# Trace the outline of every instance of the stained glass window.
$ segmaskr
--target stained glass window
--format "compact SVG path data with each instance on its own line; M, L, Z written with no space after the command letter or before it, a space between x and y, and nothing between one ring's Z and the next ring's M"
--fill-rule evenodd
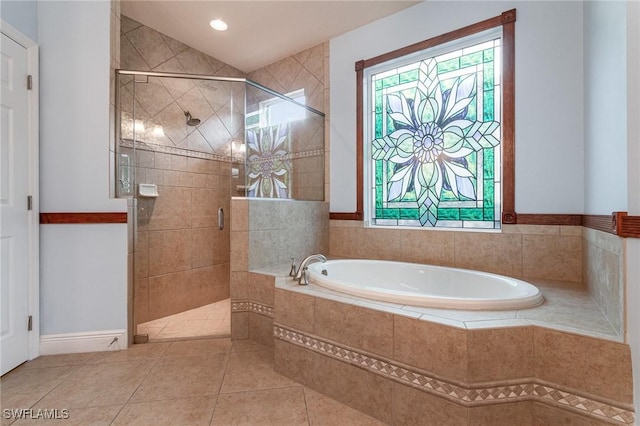
M247 130L247 156L246 160L247 176L247 196L255 198L290 198L291 180L291 167L289 126L288 122L273 126Z
M291 123L305 118L305 109L298 104L306 105L305 89L301 89L285 95L289 98L295 100L297 104L280 97L273 97L258 102L258 107L255 111L247 114L245 125L247 141L246 162L247 196L254 198L291 198L293 162L292 157Z
M367 80L369 88L368 112L369 168L369 221L371 225L455 228L475 228L500 229L501 203L501 88L500 37L434 56L427 56L408 64L394 65L373 69Z

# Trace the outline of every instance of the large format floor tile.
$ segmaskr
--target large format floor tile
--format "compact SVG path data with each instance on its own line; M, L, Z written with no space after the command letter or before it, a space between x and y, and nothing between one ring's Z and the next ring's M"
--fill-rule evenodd
M304 390L309 421L310 426L329 426L338 425L361 426L383 426L384 424L376 419L332 399L306 387Z
M3 409L22 408L29 408L67 379L76 369L75 367L57 367L29 369L24 365L4 375L0 380L0 401ZM2 423L3 425L8 423L3 415Z
M242 352L234 353L234 356L230 358L220 393L226 393L250 390L277 388L293 386L298 383L275 372L273 366L273 355L272 351L261 351L257 352Z
M297 386L285 388L270 389L224 394L219 395L214 414L212 424L216 426L229 425L276 425L281 426L308 425L307 413L304 396L303 387Z
M127 402L147 375L156 361L152 360L85 365L77 369L65 380L35 405L39 408L81 408L123 404Z
M153 401L137 403L131 403L126 405L112 424L115 425L138 425L142 426L151 425L209 425L215 404L216 397L196 397L194 398L185 398L157 401Z
M2 425L60 424L71 425L230 425L264 426L311 425L378 426L382 423L273 371L273 349L251 341L232 341L227 338L209 339L138 344L124 351L47 356L26 363L1 378L1 409L33 409L34 414L39 409L58 410L58 414L67 413L69 419L57 420L2 418Z
M164 358L158 361L138 388L131 401L135 402L153 400L159 400L186 397L208 396L216 395L219 391L223 376L228 355L223 353L206 356L193 356Z
M205 339L201 340L189 340L172 342L170 346L163 355L164 357L195 356L200 355L205 356L222 353L228 353L232 345L231 341L228 339Z
M122 405L112 405L110 406L83 408L77 408L68 411L68 418L58 419L43 419L39 418L18 420L12 425L32 425L30 426L54 424L57 425L64 424L64 426L84 426L88 425L97 426L106 426L111 424L122 408ZM64 413L60 410L57 417L63 417Z

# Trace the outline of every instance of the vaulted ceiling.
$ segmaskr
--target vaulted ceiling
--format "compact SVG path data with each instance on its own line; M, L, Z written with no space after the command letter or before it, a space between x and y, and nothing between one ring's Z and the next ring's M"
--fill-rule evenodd
M245 72L250 72L356 28L416 4L421 1L388 0L328 1L309 1L305 0L273 1L266 0L256 1L168 1L164 0L146 1L121 1L121 13L150 27L233 66ZM213 30L208 24L212 19L223 19L228 25L228 30L223 32Z

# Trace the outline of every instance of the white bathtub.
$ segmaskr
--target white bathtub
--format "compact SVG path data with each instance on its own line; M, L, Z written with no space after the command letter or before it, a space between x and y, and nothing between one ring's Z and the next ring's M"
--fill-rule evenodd
M528 282L500 275L476 271L446 267L387 261L367 260L330 260L324 263L312 263L308 269L309 282L337 291L376 300L401 304L437 308L475 310L500 310L528 308L541 304L544 299L538 288Z

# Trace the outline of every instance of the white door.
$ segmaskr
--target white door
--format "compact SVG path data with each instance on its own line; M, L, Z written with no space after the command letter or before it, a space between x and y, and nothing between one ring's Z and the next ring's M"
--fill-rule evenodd
M2 33L0 74L1 98L0 132L1 136L0 159L0 243L0 254L1 258L0 275L1 280L0 299L0 374L3 374L27 360L29 355L28 328L28 228L27 195L29 166L28 139L28 96L26 84L27 76L27 50Z

